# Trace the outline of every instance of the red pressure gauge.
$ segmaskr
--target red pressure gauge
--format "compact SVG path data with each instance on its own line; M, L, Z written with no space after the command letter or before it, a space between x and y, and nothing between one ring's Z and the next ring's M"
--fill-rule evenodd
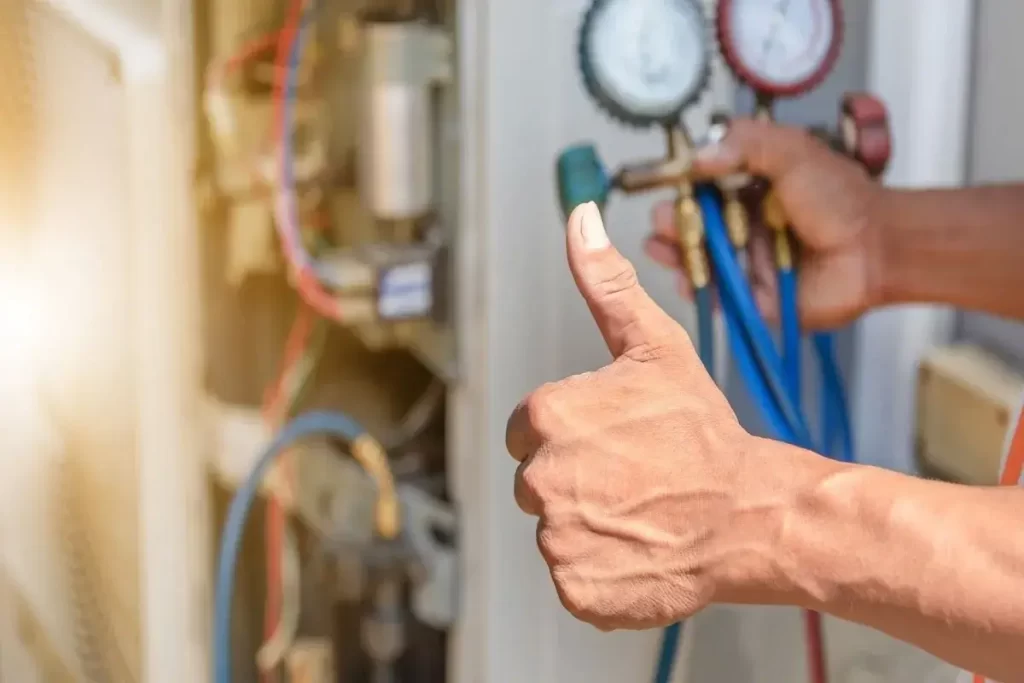
M843 24L840 0L719 0L717 20L717 33L724 59L737 78L760 95L773 98L798 96L813 89L825 79L836 63L841 49Z
M843 99L840 110L839 133L844 152L862 164L873 177L879 177L886 171L892 152L892 139L887 110L883 102L875 96L864 93L848 93Z

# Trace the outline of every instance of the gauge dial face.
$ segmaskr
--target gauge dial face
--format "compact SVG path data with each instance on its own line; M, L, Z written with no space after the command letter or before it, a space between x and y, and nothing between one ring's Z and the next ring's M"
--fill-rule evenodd
M756 90L771 95L797 95L815 87L833 67L839 51L841 28L840 10L834 0L724 0L719 8L718 31L725 58L738 77Z
M589 69L599 100L605 99L627 117L653 122L676 115L699 94L705 82L708 65L708 39L704 17L699 7L691 0L597 0L585 25L581 45L585 71Z

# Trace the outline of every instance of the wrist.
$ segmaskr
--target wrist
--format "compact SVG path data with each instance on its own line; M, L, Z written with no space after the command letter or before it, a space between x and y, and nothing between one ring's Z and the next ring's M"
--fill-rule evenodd
M793 564L801 551L798 547L806 537L808 527L814 525L814 517L807 512L816 506L815 498L824 485L849 466L784 443L754 437L745 452L743 472L733 505L713 548L714 565L710 570L714 592L714 603L804 605L812 599L809 594L806 568ZM793 524L801 525L801 530L794 532Z
M866 262L868 289L867 309L890 305L898 302L897 285L900 268L898 257L900 252L898 227L904 196L900 191L878 185L868 202L866 226L867 257Z

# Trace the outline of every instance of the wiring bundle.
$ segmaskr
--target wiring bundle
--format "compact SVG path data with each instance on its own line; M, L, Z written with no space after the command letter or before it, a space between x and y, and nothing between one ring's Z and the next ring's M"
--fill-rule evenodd
M297 551L287 527L286 508L293 493L294 472L286 452L297 440L314 436L332 435L346 440L354 451L358 442L363 453L374 453L361 460L372 469L375 480L390 480L386 455L354 420L340 414L320 413L286 424L308 389L328 333L323 320L341 321L341 308L319 279L313 258L305 248L299 226L299 211L295 180L292 133L298 73L308 15L303 13L304 0L292 0L282 29L246 42L235 54L211 66L207 76L207 89L216 93L223 89L225 81L249 62L276 50L273 90L273 127L271 133L278 169L274 191L275 228L302 302L286 342L279 375L265 393L262 414L269 431L279 435L246 484L234 498L223 536L215 604L214 674L216 682L231 682L230 622L235 570L242 530L262 478L273 465L280 467L279 485L268 498L265 535L266 539L267 587L264 615L264 642L257 659L263 681L272 681L296 630L298 616ZM390 506L395 507L393 485L380 485L381 496L390 495Z
M207 89L222 94L226 80L251 61L273 54L272 120L271 139L275 171L269 174L273 200L274 227L289 269L290 279L300 298L299 308L287 339L279 375L264 394L262 418L274 439L231 502L221 539L214 602L213 672L216 683L232 682L231 620L236 570L243 530L263 479L274 469L274 486L270 487L266 518L267 588L264 615L264 642L256 657L263 682L274 683L297 634L300 595L297 548L288 524L296 479L289 452L305 439L329 440L340 444L370 477L375 494L373 522L374 545L369 554L379 549L395 566L388 579L396 582L412 561L397 551L407 547L395 478L386 448L400 449L419 437L434 421L446 395L444 382L436 378L402 421L387 436L386 447L348 415L334 412L315 412L295 417L310 385L331 324L357 324L357 315L348 306L342 311L342 292L347 285L336 282L331 270L317 261L317 248L308 249L303 240L296 176L295 130L300 67L317 8L305 0L289 0L281 29L244 44L235 54L209 68ZM387 279L391 305L398 295L412 296L418 292L406 279L385 277L392 272L405 275L425 265L418 250L420 261L383 261L380 290ZM416 316L401 311L388 320ZM374 660L384 670L393 663ZM383 321L383 300L379 304Z

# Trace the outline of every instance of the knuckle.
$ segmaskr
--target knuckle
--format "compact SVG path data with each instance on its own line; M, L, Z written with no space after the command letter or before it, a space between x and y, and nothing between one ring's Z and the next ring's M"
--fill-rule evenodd
M805 133L806 138L803 142L795 158L794 167L798 170L806 168L813 168L815 173L820 175L822 166L844 168L847 161L844 157L836 154L821 141Z
M772 171L774 174L785 175L797 165L812 155L818 140L808 132L800 128L764 123L763 134L752 137L749 153L751 163L756 167Z
M656 343L652 342L639 345L632 347L626 351L622 358L638 364L647 364L662 361L671 356L672 351L663 343Z
M567 571L556 567L552 567L551 574L556 591L562 606L575 617L587 622L589 613L586 602L583 597L583 593Z
M506 424L505 438L506 448L511 452L513 449L519 436L520 426L517 422L517 411L514 411L507 421Z
M542 477L537 471L537 464L535 460L519 471L519 479L522 483L522 488L526 494L535 495L540 493L542 482Z
M778 149L793 152L806 150L818 140L811 133L802 127L788 126L767 123L764 125L772 127L774 142L771 146Z
M536 540L538 548L544 560L548 563L550 567L556 567L559 563L559 556L554 533L550 527L539 523L537 531Z
M662 326L654 327L649 333L648 339L628 349L621 358L640 364L665 363L669 366L677 366L686 367L693 363L699 363L695 356L691 340L685 331L673 321L669 320Z
M532 461L527 460L519 464L514 481L514 499L521 510L526 513L532 515L538 515L540 512L540 504L537 498L534 494L527 486L523 475L529 468Z
M528 465L521 468L519 474L519 478L524 493L534 498L539 499L543 498L543 492L545 489L545 477L538 466L538 460L533 460Z
M653 234L662 236L669 239L677 239L675 214L674 207L671 202L665 201L657 204L652 211L652 222L654 226Z
M625 262L599 277L593 284L599 295L606 298L614 297L631 290L639 285L637 273L632 264Z
M534 448L535 436L531 433L533 429L525 410L525 398L512 413L506 423L505 438L506 449L512 457L521 462L525 461Z
M559 593L562 604L571 615L580 620L598 627L605 621L602 617L593 607L593 602L588 596L587 592L575 583L566 582L563 588ZM556 589L559 584L556 579Z
M550 425L558 388L553 384L545 384L529 395L524 402L524 408L527 420L533 429L542 434L547 432Z

